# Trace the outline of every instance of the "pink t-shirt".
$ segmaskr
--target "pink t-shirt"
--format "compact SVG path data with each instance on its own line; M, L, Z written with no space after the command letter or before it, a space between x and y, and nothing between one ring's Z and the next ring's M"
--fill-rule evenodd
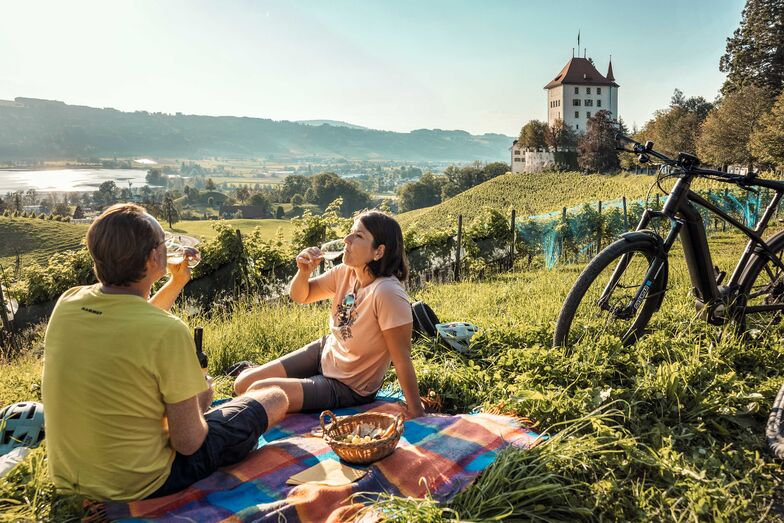
M329 324L331 333L327 338L321 359L322 374L327 377L338 379L363 396L375 393L380 387L391 360L382 331L413 322L409 299L401 282L394 276L377 278L367 286L361 289L351 267L340 264L312 281L333 295ZM350 304L351 300L345 298L348 293L354 293L354 305Z

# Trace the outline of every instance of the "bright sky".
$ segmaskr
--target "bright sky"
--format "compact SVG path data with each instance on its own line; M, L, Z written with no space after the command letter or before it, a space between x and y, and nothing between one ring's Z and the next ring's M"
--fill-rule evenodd
M546 94L542 87L556 75L571 56L580 29L581 42L604 75L610 54L619 91L619 112L628 125L645 123L656 109L666 107L674 88L713 100L724 79L717 67L727 39L739 24L744 0L576 1L355 0L307 1L238 0L38 1L0 0L0 100L21 96L61 100L70 104L190 114L251 116L279 120L334 119L378 129L404 131L421 128L463 129L476 134L496 132L514 136L529 119L546 119Z

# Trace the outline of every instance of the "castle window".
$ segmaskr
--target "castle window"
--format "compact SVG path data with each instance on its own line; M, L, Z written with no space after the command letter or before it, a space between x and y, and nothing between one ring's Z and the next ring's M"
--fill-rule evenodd
M601 95L602 94L601 91L601 87L597 87L597 95Z
M574 91L575 94L579 94L579 87L575 86Z
M575 111L575 118L579 118L579 111Z
M586 94L590 94L589 95L591 94L591 89L592 88L588 87L586 89Z
M575 126L577 131L578 129L579 131L579 124L577 124Z
M573 106L580 106L581 104L581 100L579 99L573 99Z
M601 100L597 100L597 107L601 107Z
M593 106L593 100L589 99L586 99L584 105L587 106Z
M589 119L591 118L591 112L586 112L586 118Z

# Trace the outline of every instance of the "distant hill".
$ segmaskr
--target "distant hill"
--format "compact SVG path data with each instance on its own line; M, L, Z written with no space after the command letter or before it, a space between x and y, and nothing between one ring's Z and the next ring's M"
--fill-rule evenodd
M473 135L459 130L421 129L406 133L323 125L315 126L286 121L241 117L223 117L122 111L69 105L62 102L17 97L13 102L0 102L0 160L32 159L61 159L107 157L169 157L197 159L206 156L259 157L336 157L354 159L383 159L409 161L506 161L512 138L498 134Z
M299 120L294 122L300 124L313 126L328 125L336 127L343 127L353 129L368 130L369 128L345 122L333 120Z

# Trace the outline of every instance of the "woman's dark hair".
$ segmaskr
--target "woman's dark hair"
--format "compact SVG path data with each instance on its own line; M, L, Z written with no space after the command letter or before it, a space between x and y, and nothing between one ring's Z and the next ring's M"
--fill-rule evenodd
M373 237L373 248L377 248L381 245L385 246L383 258L367 263L368 270L376 277L395 276L402 282L408 278L409 272L408 263L405 251L402 230L396 220L383 212L372 210L362 214L357 218Z

